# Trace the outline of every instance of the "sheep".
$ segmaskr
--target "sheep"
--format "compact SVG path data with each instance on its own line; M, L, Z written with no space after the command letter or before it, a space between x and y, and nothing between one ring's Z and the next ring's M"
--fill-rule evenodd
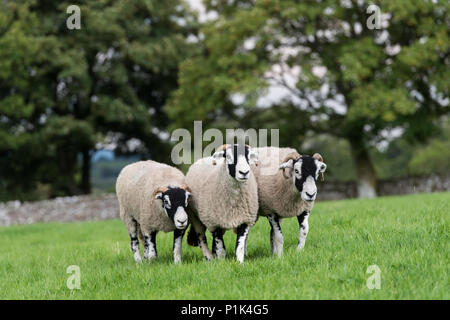
M266 216L271 226L271 232L270 236L272 253L280 257L283 249L283 237L281 227L281 222L283 218L297 216L299 224L299 239L297 250L300 251L304 248L309 228L308 219L317 195L316 181L320 175L323 182L323 175L327 167L321 155L317 153L312 156L304 155L301 156L295 149L289 148L265 147L254 149L259 155L259 167L252 167L258 184L259 211L258 216Z
M149 160L137 162L124 167L118 177L116 184L116 191L119 203L120 216L128 230L131 241L131 249L136 262L142 262L139 249L139 239L144 242L144 259L151 261L157 257L156 242L157 231L169 232L174 231L173 257L175 263L181 262L182 240L189 222L186 210L190 194L189 189L185 183L185 178L182 172L175 168L168 165Z
M188 244L195 246L200 246L206 259L210 260L214 256L218 258L224 258L226 254L225 245L223 239L224 232L229 229L234 229L237 234L235 252L238 261L243 264L246 248L246 244L250 227L254 225L257 218L258 204L256 180L250 168L250 164L256 163L258 156L249 146L239 145L223 145L217 149L213 156L201 159L191 165L186 175L186 183L192 191L192 200L190 206L190 217L192 224L188 236ZM213 238L212 255L207 246L205 232L206 228L212 233Z

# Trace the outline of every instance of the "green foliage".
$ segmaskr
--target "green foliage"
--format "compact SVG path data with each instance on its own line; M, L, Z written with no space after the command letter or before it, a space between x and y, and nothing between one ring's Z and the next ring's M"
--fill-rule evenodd
M412 174L421 175L434 173L441 174L446 174L450 173L450 118L446 118L442 123L442 136L434 138L427 144L418 146L408 164L408 169Z
M107 135L115 140L118 153L129 153L128 142L132 137L141 141L139 152L155 159L164 159L168 157L167 146L156 133L167 128L168 121L164 106L169 93L177 87L178 64L195 51L195 45L187 41L187 36L196 34L196 18L185 3L179 0L156 1L152 0L115 1L78 1L81 11L81 30L70 30L66 27L67 7L73 3L69 1L0 1L0 138L0 199L8 198L12 194L17 193L17 197L23 199L23 193L34 189L39 182L52 185L52 195L76 194L82 192L89 192L89 174L90 156L98 143L104 142ZM80 153L83 159L82 166L78 165ZM21 158L27 153L27 159Z
M449 153L450 147L449 143L450 139L450 118L446 117L440 122L439 129L441 133L439 136L431 138L427 143L412 143L403 137L397 138L390 142L386 149L382 151L376 149L372 150L372 154L378 179L391 179L404 176L411 176L428 175L433 173L438 174L446 174L450 173L450 157Z
M418 152L411 160L409 164L409 170L417 174L446 173L450 172L450 140L443 141L437 140L433 140L430 144Z
M265 219L260 219L249 233L247 258L242 266L236 262L234 255L235 233L228 231L224 238L227 249L226 260L205 262L199 247L190 247L183 240L183 260L181 265L174 265L172 255L172 233L159 233L157 237L158 260L137 266L133 259L125 226L120 220L98 222L38 224L0 228L0 243L14 242L15 246L4 246L0 252L0 280L2 284L1 299L245 299L449 299L448 280L449 243L450 239L449 192L398 197L385 197L381 199L337 201L316 204L309 220L310 229L305 248L301 253L297 253L298 225L296 218L283 219L284 253L281 259L273 257L270 252L270 227ZM67 267L75 264L81 268L81 289L71 291L65 285L70 274L66 274ZM371 274L365 272L370 265L377 265L381 270L381 290L369 290L365 284Z
M327 135L311 135L306 138L300 149L304 151L302 153L311 155L317 152L324 156L324 160L327 164L326 177L326 181L354 181L356 178L356 172L352 160L350 144L344 139L335 138L335 137Z
M205 37L202 54L184 61L180 71L180 87L173 95L167 107L175 127L190 127L193 120L202 120L209 126L231 123L247 129L256 123L265 128L265 120L269 119L269 126L278 125L282 136L285 130L290 139L282 145L297 146L308 130L349 140L356 167L368 177L372 167L367 156L371 145L383 140L383 130L387 128L402 128L408 141L425 141L438 133L439 119L450 110L448 102L450 71L448 28L449 1L423 1L415 4L399 0L373 2L380 6L382 13L390 13L388 24L382 24L381 29L370 30L366 25L369 15L366 10L373 1L304 0L300 1L257 0L253 1L212 1L205 1L208 8L218 12L218 19L204 24L201 30ZM256 101L266 93L265 88L273 84L286 89L300 102L282 101L268 109L257 106ZM301 71L294 84L283 79L290 69ZM245 97L243 102L233 103L232 95L238 93ZM278 76L273 75L277 69L282 69ZM333 101L341 105L338 109Z

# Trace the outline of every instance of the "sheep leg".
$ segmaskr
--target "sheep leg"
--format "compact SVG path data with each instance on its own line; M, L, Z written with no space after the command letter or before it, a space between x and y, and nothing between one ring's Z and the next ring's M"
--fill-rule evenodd
M246 224L241 224L237 229L236 247L235 252L237 260L241 263L243 263L246 250L247 241L249 230L249 226Z
M157 256L156 239L157 231L154 231L148 234L144 234L144 259L148 259L150 261L156 258Z
M309 231L308 217L309 217L310 212L306 211L304 211L297 217L299 224L299 242L297 248L298 251L300 251L304 248L306 240L307 235Z
M129 234L130 238L130 243L131 251L132 251L135 262L139 263L142 262L141 255L140 257L139 242L138 235L139 229L137 221L130 216L125 214L123 214L122 218L128 229Z
M207 245L207 241L205 233L206 229L206 228L198 219L195 215L190 215L189 217L191 221L198 240L198 245L199 245L206 260L209 261L213 259L213 256Z
M185 230L183 230L175 229L174 234L173 251L174 263L177 263L181 262L182 252L182 240L185 233Z
M270 215L268 215L267 218L271 226L271 230L270 237L271 244L272 254L277 255L279 258L282 254L284 241L281 226L281 220L278 215L274 214Z
M224 230L220 228L217 228L212 232L213 238L212 252L214 256L220 259L221 259L225 258L226 254L226 250L223 238Z
M199 244L199 245L206 260L209 261L213 259L213 256L207 245L207 241L205 233L201 233L203 234L198 234Z

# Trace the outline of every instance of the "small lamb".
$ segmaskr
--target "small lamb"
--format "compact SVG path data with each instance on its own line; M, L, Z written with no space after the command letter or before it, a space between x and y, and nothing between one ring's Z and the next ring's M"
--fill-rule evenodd
M297 216L299 224L299 241L297 249L302 250L305 244L307 235L309 230L308 218L313 207L317 194L316 182L320 175L323 182L323 175L327 167L321 155L317 153L312 156L305 155L301 156L295 149L289 148L264 147L255 149L259 156L259 161L260 165L257 167L252 167L258 184L258 195L260 208L258 214L261 216L266 216L271 226L271 241L272 253L281 256L283 249L283 237L281 229L281 224L282 218Z
M131 239L131 248L136 262L141 262L138 236L144 243L144 259L152 260L157 257L156 242L157 231L169 232L174 231L173 255L175 264L181 261L183 235L188 225L188 217L186 210L190 193L185 183L185 177L181 171L168 165L149 160L130 164L121 170L116 183L116 191L119 202L120 216L127 228Z
M257 184L249 165L257 161L257 155L249 146L239 145L223 145L217 149L213 156L197 160L190 168L186 175L186 181L192 192L192 214L190 211L190 217L192 225L188 235L188 245L200 246L206 259L210 260L212 256L207 246L205 234L206 228L213 234L213 254L219 258L225 258L226 252L222 234L228 229L235 229L237 234L235 254L238 261L243 262L246 249L246 243L250 227L254 225L257 219L258 205Z

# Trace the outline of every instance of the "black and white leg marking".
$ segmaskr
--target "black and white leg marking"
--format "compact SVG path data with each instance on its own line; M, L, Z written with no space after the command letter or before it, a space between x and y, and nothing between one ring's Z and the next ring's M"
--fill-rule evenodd
M139 241L138 236L139 226L136 220L130 216L126 215L128 216L125 216L125 221L129 227L130 244L131 250L132 251L135 262L139 263L143 261L142 260L140 254L139 245Z
M148 259L150 261L156 258L157 257L156 240L157 231L153 231L155 232L152 232L148 235L144 235L144 242L145 240L144 247L144 259Z
M298 245L297 250L300 251L304 248L306 240L307 235L309 230L309 227L308 220L310 212L306 211L304 211L298 216L297 216L299 224L299 241Z
M226 255L226 250L223 238L224 232L224 230L220 228L216 228L212 233L213 239L212 252L215 257L220 259L224 259Z
M249 226L246 224L242 224L237 228L237 232L236 245L235 252L237 260L241 263L243 263L246 250L247 241L249 230Z
M283 250L283 246L284 240L281 228L281 220L278 215L274 214L267 216L267 218L271 226L271 232L270 237L271 243L272 253L275 254L280 257L282 254Z
M133 253L133 255L135 262L139 263L142 262L139 249L139 242L137 232L133 232L135 233L130 233L130 246Z
M182 254L182 240L185 233L185 230L183 230L175 229L174 234L173 251L174 263L179 263L181 262Z
M204 256L207 261L213 260L213 256L207 245L207 241L205 233L206 231L206 227L200 222L196 216L197 215L190 215L189 218L190 219L192 223L192 227L193 227L197 237L199 247L200 247Z
M198 233L197 235L198 237L199 245L206 260L209 261L213 259L213 256L207 245L207 241L205 233Z

